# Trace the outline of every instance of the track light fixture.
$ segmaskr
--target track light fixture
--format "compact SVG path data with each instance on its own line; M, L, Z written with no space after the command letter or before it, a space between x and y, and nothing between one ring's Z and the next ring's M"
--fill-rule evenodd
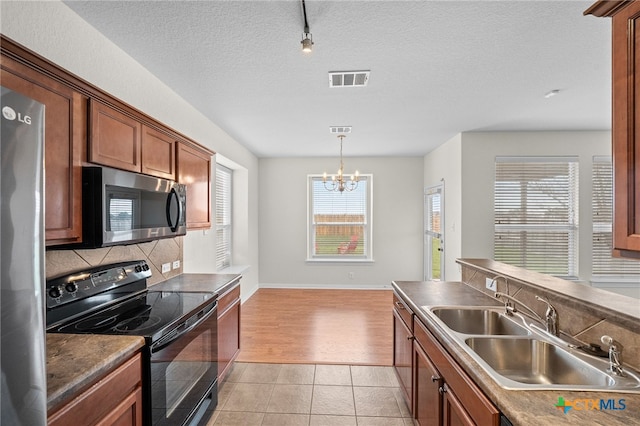
M312 35L310 32L308 23L307 19L305 1L301 0L304 20L304 27L303 38L301 42L302 46L302 51L309 54L312 50L313 42Z

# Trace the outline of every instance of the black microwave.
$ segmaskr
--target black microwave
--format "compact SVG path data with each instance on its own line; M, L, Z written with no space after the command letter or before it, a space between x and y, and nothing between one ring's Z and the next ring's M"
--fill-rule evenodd
M83 170L83 185L82 189L83 199L83 240L81 248L94 248L117 245L123 245L179 236L186 234L186 186L170 180L99 166L85 166Z

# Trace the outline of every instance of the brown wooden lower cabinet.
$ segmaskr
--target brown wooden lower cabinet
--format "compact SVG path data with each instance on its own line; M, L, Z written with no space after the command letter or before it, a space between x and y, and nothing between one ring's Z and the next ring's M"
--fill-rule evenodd
M443 417L442 393L444 383L438 371L419 344L414 341L414 355L415 375L414 396L415 402L414 417L420 425L442 425Z
M394 352L393 365L408 406L416 423L422 426L447 425L469 425L498 426L500 422L500 412L443 347L403 300L394 292L393 326L394 330Z
M393 310L393 346L394 350L393 357L393 365L406 400L410 410L412 410L412 347L413 333L409 327L404 321L396 306Z
M138 353L65 405L51 414L48 418L48 426L91 425L109 426L113 425L124 426L142 426L142 378L141 355Z
M418 398L414 401L415 411L414 416L422 426L435 424L452 425L500 425L500 412L440 344L422 322L415 317L414 322L414 350L416 358L425 363L425 367L415 369L416 391L414 396ZM437 394L433 391L432 387L426 384L427 380L440 383ZM428 419L434 415L441 419L441 423L434 423ZM441 407L441 413L435 413L437 409L428 406ZM423 411L426 422L419 417Z
M238 280L238 284L222 295L218 301L218 379L220 384L223 381L233 362L236 358L240 350L240 319L241 311L240 284Z

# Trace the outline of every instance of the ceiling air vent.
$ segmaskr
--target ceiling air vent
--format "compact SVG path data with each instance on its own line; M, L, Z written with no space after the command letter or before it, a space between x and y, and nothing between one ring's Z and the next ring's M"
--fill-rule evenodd
M365 87L367 84L369 79L370 71L355 71L333 72L329 72L329 86L333 88L340 87Z
M352 129L352 126L330 126L330 133L333 134L347 134L351 133Z

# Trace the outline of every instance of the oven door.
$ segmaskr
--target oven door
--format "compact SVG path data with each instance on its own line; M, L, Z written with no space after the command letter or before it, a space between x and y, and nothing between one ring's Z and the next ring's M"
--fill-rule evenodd
M175 329L151 345L150 350L150 394L151 422L153 426L166 425L205 424L217 404L217 302L216 300L182 323ZM202 421L197 420L201 417Z

